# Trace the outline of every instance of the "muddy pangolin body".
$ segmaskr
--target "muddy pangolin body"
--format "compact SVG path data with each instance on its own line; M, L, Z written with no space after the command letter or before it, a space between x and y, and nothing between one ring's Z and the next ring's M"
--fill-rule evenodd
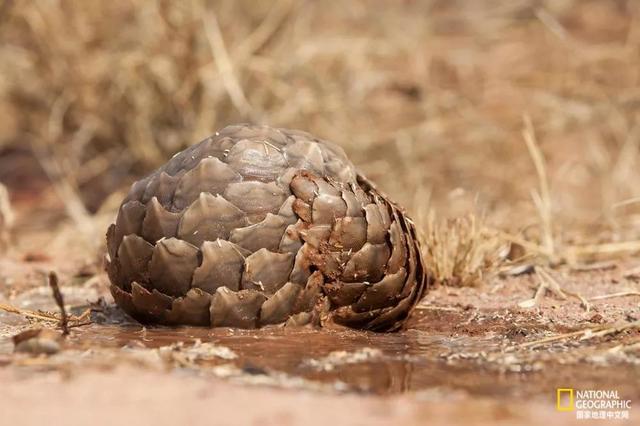
M143 322L252 328L270 324L321 324L330 321L356 328L385 331L398 329L421 297L427 285L427 275L421 259L414 225L401 210L358 173L340 148L303 132L262 126L237 125L227 127L209 138L179 153L152 174L134 184L121 206L116 221L107 232L107 267L114 299L130 315Z

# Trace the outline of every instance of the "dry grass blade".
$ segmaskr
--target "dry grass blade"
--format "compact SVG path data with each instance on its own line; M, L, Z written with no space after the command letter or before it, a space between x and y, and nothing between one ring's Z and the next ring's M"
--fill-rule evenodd
M584 334L579 340L587 340L595 338L602 337L609 335L621 333L621 332L637 328L640 328L640 319L635 321L624 324L611 326L596 330L594 329L587 330Z
M525 114L523 118L524 124L524 128L522 134L531 158L534 164L537 174L539 187L538 191L532 191L532 196L539 213L542 223L544 246L546 251L551 255L552 259L555 255L555 245L552 218L552 205L550 193L549 182L544 157L537 142L531 118Z
M617 263L612 261L602 261L600 262L589 263L581 264L571 264L569 268L573 271L583 272L603 270L609 270L617 268Z
M542 267L536 267L535 272L538 279L539 285L533 298L518 303L518 306L522 308L531 308L539 305L546 290L548 290L555 294L559 299L566 300L568 295L580 300L582 307L588 312L590 311L591 307L587 299L580 294L566 290L560 284L558 280L549 269Z
M62 319L60 315L55 313L44 311L34 311L22 309L9 304L0 302L0 310L10 313L20 315L26 318L49 323L61 323ZM80 316L68 315L67 324L67 328L72 328L90 324L91 322L90 318L91 310L87 309Z
M620 292L608 294L597 296L592 297L587 300L591 301L602 300L621 297L638 296L640 296L640 292L636 291L626 291L624 292Z
M31 149L49 179L54 190L65 207L66 213L81 231L80 235L92 244L91 236L94 235L95 231L91 216L86 207L79 192L78 187L74 179L75 175L67 172L58 156L62 152L49 149L50 145L56 143L62 135L62 122L69 102L62 97L55 102L49 117L47 136L48 144L44 141L37 138L31 139Z
M233 55L237 62L241 63L256 52L260 50L278 30L283 24L290 13L295 2L291 0L282 0L272 7L269 13L258 27L246 38L242 42L235 51Z
M570 41L570 36L566 29L562 25L556 18L543 8L537 8L535 11L535 15L543 24L552 33L564 42Z
M543 267L536 268L536 272L547 284L547 286L551 292L561 299L567 299L566 291L562 289L559 283L547 269Z
M607 336L605 335L616 334L628 330L640 327L640 320L624 324L611 326L609 325L599 326L553 336L549 336L544 338L529 342L522 343L518 345L508 348L511 350L518 348L530 348L542 345L548 343L552 343L568 339L579 337L580 341L588 340L593 338Z
M550 284L550 288L563 299L566 299L566 294L577 299L581 301L581 306L588 312L590 311L591 307L586 298L581 295L581 294L567 290L562 287L552 271L544 267L538 268L541 274Z
M253 109L247 99L240 83L234 70L233 64L226 47L222 35L217 19L214 13L209 11L204 13L203 18L203 26L212 51L213 57L224 86L233 104L242 115L255 119L256 115Z
M533 298L519 303L518 306L525 308L531 308L539 305L547 289L558 297L563 300L567 298L564 292L558 283L544 268L536 267L535 272L539 285Z
M640 197L634 197L629 199L627 199L616 203L611 207L614 209L624 207L638 203L640 203Z
M52 296L59 309L59 314L43 311L32 311L18 308L9 304L4 303L0 303L0 310L11 313L23 316L23 317L46 322L58 323L61 327L63 336L68 335L70 327L77 327L91 323L90 319L91 309L86 309L80 316L69 315L64 304L64 298L59 287L59 281L56 273L51 271L48 276L48 284L52 292Z
M580 262L598 260L604 258L616 258L622 256L640 252L640 240L633 241L628 241L608 243L587 245L571 246L566 248L566 258L569 263L578 263Z
M5 186L0 182L0 254L9 247L10 234L15 219L10 202L9 194Z
M535 307L539 305L545 293L548 288L548 284L546 280L543 280L539 273L538 274L536 269L536 276L538 283L539 283L533 298L522 301L518 303L518 306L522 308L531 308Z
M6 312L11 313L17 314L25 317L43 321L52 322L58 322L61 320L56 315L51 313L45 312L38 312L27 310L21 309L11 305L4 303L0 302L0 309Z

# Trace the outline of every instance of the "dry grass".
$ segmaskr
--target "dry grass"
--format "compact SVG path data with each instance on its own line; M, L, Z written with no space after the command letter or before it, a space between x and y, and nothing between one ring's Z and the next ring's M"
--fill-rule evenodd
M436 282L444 285L459 286L473 286L495 274L506 259L510 246L494 232L486 228L473 213L461 218L438 221L432 211L425 227L426 233L423 239L424 243L424 257Z
M0 254L6 250L10 240L10 234L14 219L14 215L12 210L8 192L5 186L0 183Z
M0 177L15 193L33 192L41 209L63 208L82 234L93 236L92 223L96 211L112 213L117 197L108 194L126 189L131 180L151 170L175 152L231 122L250 121L304 129L341 144L363 171L416 216L434 208L439 214L438 223L454 223L451 229L432 223L427 236L447 243L431 249L445 281L474 282L490 262L478 224L466 214L481 210L486 225L535 254L541 264L576 263L608 257L619 258L640 252L640 154L640 24L640 7L633 0L535 0L454 2L433 0L398 2L337 2L328 7L322 2L284 0L271 2L236 1L184 2L119 0L107 2L18 0L1 4L0 17ZM54 191L63 204L43 195Z

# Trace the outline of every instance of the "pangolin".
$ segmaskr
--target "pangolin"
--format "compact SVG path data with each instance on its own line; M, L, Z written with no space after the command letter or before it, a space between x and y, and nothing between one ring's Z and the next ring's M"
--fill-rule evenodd
M115 223L108 228L106 266L111 283L111 292L117 304L131 316L144 323L254 328L272 324L339 324L354 328L390 332L400 328L425 291L429 282L414 224L400 207L391 201L354 167L340 147L301 131L253 125L232 125L175 155L164 165L146 177L134 183L121 205Z

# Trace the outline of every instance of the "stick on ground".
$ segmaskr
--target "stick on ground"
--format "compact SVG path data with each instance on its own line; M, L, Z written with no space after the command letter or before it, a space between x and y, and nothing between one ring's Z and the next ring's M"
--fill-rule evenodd
M58 278L56 272L50 271L48 278L49 285L52 290L53 297L60 310L61 314L60 325L62 329L64 335L69 335L68 318L64 304L64 300L58 284Z

